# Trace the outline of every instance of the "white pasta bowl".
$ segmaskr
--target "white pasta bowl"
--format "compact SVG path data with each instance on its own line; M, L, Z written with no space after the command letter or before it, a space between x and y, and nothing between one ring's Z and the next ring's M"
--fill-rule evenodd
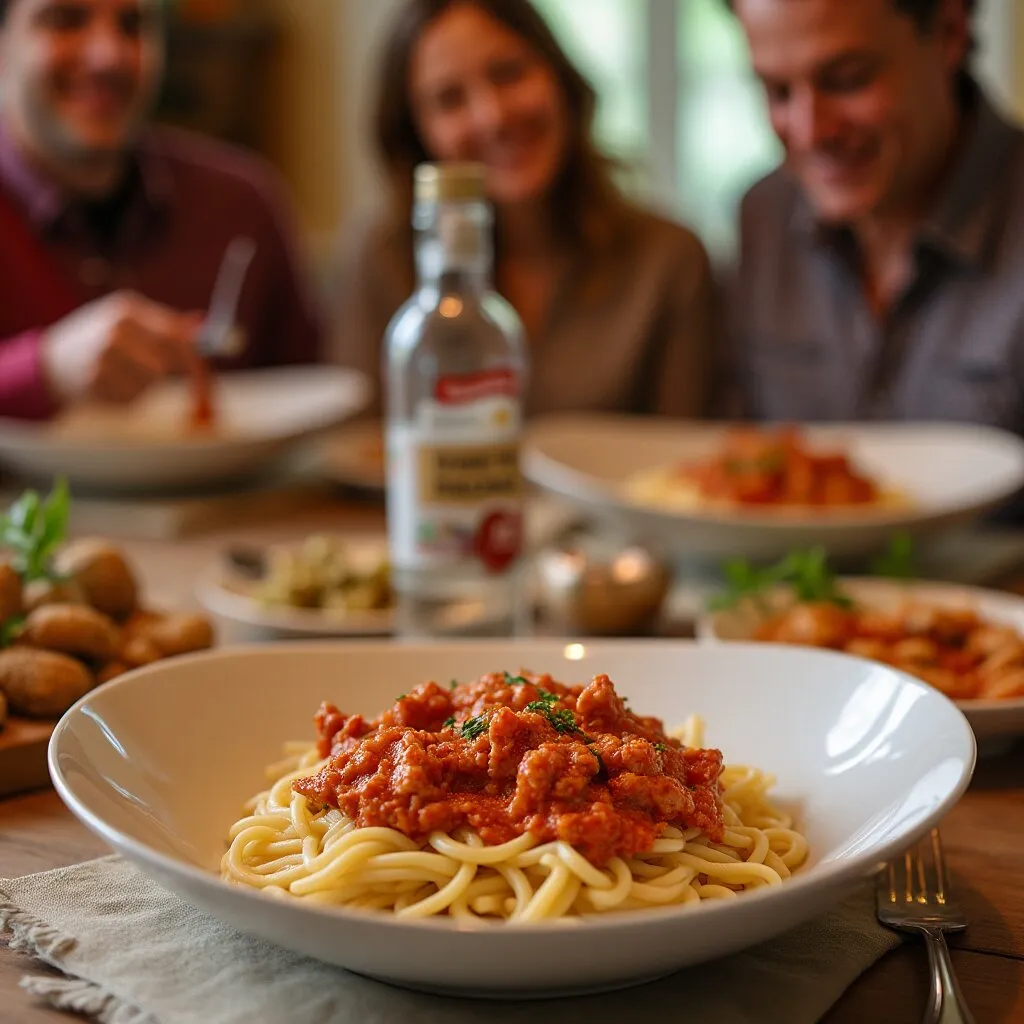
M411 987L481 995L546 995L627 985L754 945L823 912L866 879L881 863L926 832L951 808L968 785L976 758L973 733L957 707L926 685L884 666L830 652L792 647L632 641L571 644L551 640L454 644L304 643L229 649L167 661L122 677L90 693L66 714L54 731L49 750L50 773L61 798L84 823L163 886L238 929L359 973ZM487 671L543 670L570 684L607 672L636 712L657 715L669 726L696 712L706 720L706 744L722 749L726 762L754 765L777 776L776 800L792 811L811 848L808 863L783 884L693 906L620 912L527 925L468 922L449 919L399 920L389 913L349 911L278 898L222 881L218 874L228 831L250 796L265 786L264 767L279 758L284 741L311 738L313 714L322 699L372 717L422 680L474 679Z
M31 480L47 480L58 475L66 477L72 488L97 493L160 491L223 484L262 473L301 444L311 441L358 413L369 401L373 390L364 374L346 368L300 366L226 373L218 379L216 391L217 420L210 431L193 431L189 426L192 397L187 383L177 379L153 388L128 408L88 404L73 408L49 423L31 423L0 417L0 464Z
M842 450L886 491L898 493L904 500L900 503L842 509L768 507L727 509L707 507L681 508L637 498L630 488L637 475L706 458L719 451L729 426L646 417L564 414L542 418L531 424L524 449L524 473L533 483L633 535L652 540L680 556L719 560L734 557L780 558L790 551L819 545L832 555L854 557L882 549L895 531L917 536L935 535L974 521L1024 487L1024 441L1008 432L971 424L850 423L801 426L810 446Z
M865 577L845 577L838 581L840 589L859 605L885 612L894 611L908 600L942 608L973 611L987 623L1010 626L1024 635L1024 598L1008 593L948 583L915 580L899 581ZM773 610L781 611L793 604L791 592L781 589L769 595L766 603L744 602L742 606L704 614L697 621L696 632L699 639L706 642L751 641L760 625ZM979 742L1024 734L1024 698L957 700L957 705L970 723Z

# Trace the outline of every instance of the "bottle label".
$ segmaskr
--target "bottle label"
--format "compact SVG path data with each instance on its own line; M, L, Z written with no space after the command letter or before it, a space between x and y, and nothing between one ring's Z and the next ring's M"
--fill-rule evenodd
M499 370L439 378L431 398L420 402L411 423L388 426L388 520L391 557L395 565L410 568L438 567L475 561L489 572L500 573L510 567L521 553L523 537L523 485L519 462L521 422L517 376L511 371Z

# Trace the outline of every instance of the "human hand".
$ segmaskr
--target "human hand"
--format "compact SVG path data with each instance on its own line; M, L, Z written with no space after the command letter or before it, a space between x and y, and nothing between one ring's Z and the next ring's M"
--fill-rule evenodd
M121 404L131 402L156 381L174 374L186 374L197 381L206 378L202 362L196 351L195 341L202 322L201 317L176 311L131 292L121 291L84 305L49 328L43 337L43 361L47 378L61 400L70 401L91 397L104 401Z

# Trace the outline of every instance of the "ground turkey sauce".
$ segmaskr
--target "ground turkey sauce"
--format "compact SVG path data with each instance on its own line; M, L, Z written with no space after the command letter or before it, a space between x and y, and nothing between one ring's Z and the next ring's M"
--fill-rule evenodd
M661 721L628 711L607 675L599 675L587 686L565 687L546 675L524 674L491 673L472 683L444 687L429 681L401 698L376 721L342 714L332 704L323 704L315 717L320 755L331 758L316 775L294 781L293 788L315 804L337 807L362 827L387 826L421 842L433 831L448 833L467 825L493 846L530 831L539 841L566 840L594 865L648 851L666 824L699 828L717 842L723 833L719 780L723 757L717 749L688 749L666 736Z

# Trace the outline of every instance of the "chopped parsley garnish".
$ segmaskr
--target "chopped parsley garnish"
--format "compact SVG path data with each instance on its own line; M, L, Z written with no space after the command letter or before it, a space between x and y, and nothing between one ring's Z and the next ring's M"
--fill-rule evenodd
M404 694L400 694L396 699L396 702L400 701L404 699L408 696L406 693L402 693Z
M541 698L526 705L525 710L539 714L545 717L555 730L561 734L572 733L582 733L576 721L574 713L568 709L554 710L553 706L558 700L557 696L540 690Z
M453 690L458 687L459 683L458 683L457 679L452 679L450 682L450 689Z
M549 709L553 707L559 700L558 696L542 689L538 689L538 699L526 707L531 710L538 710L531 705L542 705Z
M448 718L442 723L442 728L451 728L455 726L456 720L454 714Z
M657 741L654 745L654 749L659 752L665 752L669 747L665 744Z
M460 734L463 739L472 740L476 738L487 730L488 725L486 716L480 715L469 719L463 723L460 729Z
M512 676L508 671L504 672L504 677L506 685L520 685L527 684L528 680L522 676Z
M549 720L558 733L573 733L582 732L578 726L573 712L567 709L559 710L548 715Z

